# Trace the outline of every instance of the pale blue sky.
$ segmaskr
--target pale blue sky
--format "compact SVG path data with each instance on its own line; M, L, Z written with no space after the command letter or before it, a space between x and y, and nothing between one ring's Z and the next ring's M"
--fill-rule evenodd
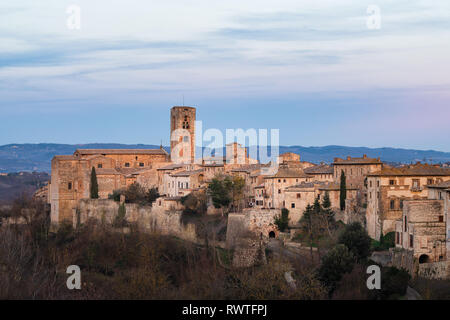
M205 128L280 128L280 144L285 145L319 146L335 144L339 145L381 147L386 146L450 151L450 2L409 0L355 1L233 0L147 1L89 0L71 1L58 0L34 1L17 0L0 3L0 144L50 142L63 143L113 142L126 143L169 144L169 107L182 104L196 106ZM381 10L381 30L369 30L366 25L367 7L375 3ZM75 3L81 8L81 30L68 30L66 8Z

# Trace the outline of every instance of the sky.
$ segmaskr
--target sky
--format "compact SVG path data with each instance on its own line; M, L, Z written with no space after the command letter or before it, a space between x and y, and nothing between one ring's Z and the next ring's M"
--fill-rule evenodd
M175 105L197 106L197 119L203 121L203 129L280 129L280 145L324 146L329 145L431 149L450 152L450 1L446 0L339 0L257 0L182 0L159 1L119 0L16 0L0 2L0 145L16 143L136 143L169 145L169 109ZM77 15L67 9L74 5L80 9L80 29L73 28ZM367 9L374 4L380 13Z

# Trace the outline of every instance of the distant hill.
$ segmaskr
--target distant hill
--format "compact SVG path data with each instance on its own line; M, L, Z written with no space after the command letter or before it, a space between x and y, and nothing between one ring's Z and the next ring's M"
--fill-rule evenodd
M50 172L51 164L51 160L54 155L68 155L73 154L75 150L80 148L89 149L95 148L118 149L132 148L135 149L155 149L160 147L156 145L147 145L139 144L135 145L115 144L100 144L102 143L73 145L65 144L52 144L43 143L39 144L12 144L0 146L0 172L39 171ZM379 158L386 162L407 163L419 161L431 161L434 163L441 163L450 162L450 152L443 152L430 150L424 151L420 150L389 148L377 148L357 147L335 146L311 147L295 146L280 146L280 153L289 152L297 153L301 155L302 160L317 163L324 162L328 163L332 162L334 157L345 157L349 155L353 157L365 154L370 157ZM169 152L170 148L164 147Z
M50 177L48 173L42 172L32 172L34 173L26 172L22 172L18 173L11 173L5 176L0 174L0 204L9 202L22 194L32 195L35 191L44 185L49 181Z

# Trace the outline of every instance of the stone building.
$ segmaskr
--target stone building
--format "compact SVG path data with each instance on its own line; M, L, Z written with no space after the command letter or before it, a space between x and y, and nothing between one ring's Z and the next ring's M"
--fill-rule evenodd
M428 198L430 199L443 201L444 211L444 220L446 223L446 254L447 260L450 260L450 212L449 214L450 206L450 180L437 184L428 186Z
M266 203L268 208L275 208L277 209L285 207L285 189L303 182L310 182L313 178L309 175L305 174L303 170L299 168L280 168L276 174L269 176L264 176L264 186L266 199Z
M340 210L340 184L333 182L326 182L328 183L318 185L318 195L319 199L323 199L326 193L328 193L331 205L334 210ZM346 191L346 197L347 201L356 201L360 190L356 187L347 186Z
M364 154L362 158L353 158L349 156L346 159L336 158L335 157L333 165L334 171L334 180L339 184L342 172L344 172L346 177L346 182L347 186L352 187L357 187L363 190L365 183L365 179L368 174L381 170L383 166L383 164L380 158L369 158Z
M294 225L298 223L302 216L307 206L313 204L315 200L319 195L319 186L323 186L326 182L319 182L303 182L286 188L284 194L284 207L289 209L290 225Z
M90 197L90 181L92 168L95 168L96 172L99 189L99 197L104 199L116 189L125 188L134 181L132 174L138 172L150 169L152 167L169 161L169 155L163 148L151 150L129 149L79 149L75 151L73 155L55 156L52 160L51 166L52 170L49 196L51 207L51 220L53 224L58 224L65 220L72 221L73 214L79 201Z
M175 163L194 163L195 159L195 131L196 109L192 107L182 106L176 106L171 109L171 133L170 137L171 145L171 161Z
M173 173L167 174L164 180L164 183L167 184L167 191L166 196L173 197L181 196L185 196L190 193L201 188L205 182L204 177L204 169L189 169L187 170L178 171Z
M371 237L378 240L381 235L395 230L395 221L402 217L403 204L405 200L419 200L428 198L428 186L450 179L450 169L446 169L426 164L416 164L397 168L389 167L385 167L377 172L367 174L367 208L366 212L367 230Z
M412 251L415 258L421 263L426 263L437 262L446 260L446 223L444 219L444 200L433 200L427 199L425 200L408 200L404 202L403 213L401 217L396 223L395 227L396 235L395 239L396 247Z
M322 181L333 182L334 180L334 168L331 166L324 164L319 164L321 165L317 165L305 168L304 171L307 174L312 176L315 181Z

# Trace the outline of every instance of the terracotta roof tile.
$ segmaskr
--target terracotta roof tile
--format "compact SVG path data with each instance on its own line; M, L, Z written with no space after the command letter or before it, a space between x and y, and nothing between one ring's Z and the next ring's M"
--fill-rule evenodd
M419 164L402 167L386 167L376 172L370 174L367 176L450 176L450 169L437 167L432 165L426 164L420 164Z

